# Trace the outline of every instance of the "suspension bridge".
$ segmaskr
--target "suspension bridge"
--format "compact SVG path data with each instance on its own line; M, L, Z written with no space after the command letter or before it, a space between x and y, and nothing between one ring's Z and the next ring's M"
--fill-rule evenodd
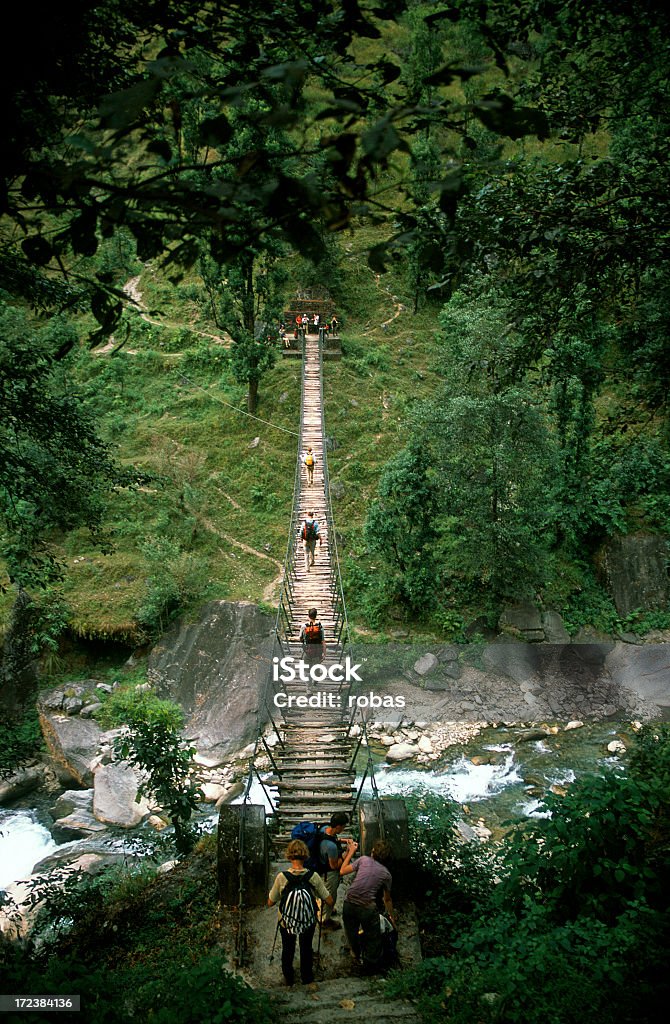
M239 813L236 859L238 878L233 888L233 860L228 849L229 835L219 823L219 875L221 888L221 850L226 860L227 890L236 906L236 961L239 968L247 966L268 927L267 912L251 909L265 904L269 855L274 861L281 861L294 824L306 820L328 823L333 811L345 811L352 819L365 806L368 838L389 838L399 848L407 843L388 803L380 798L375 781L372 757L367 744L366 713L359 710L350 685L335 668L353 656L340 573L337 539L331 508L323 402L323 358L326 340L322 329L316 334L298 334L302 350L301 416L291 518L266 691L259 704L259 726ZM323 629L325 649L320 660L317 679L285 671L284 666L302 662L304 648L299 634L314 607ZM311 514L319 522L321 543L317 543L313 566L307 556L301 534L305 518ZM406 1005L391 1013L385 1003L384 1010L367 992L359 994L381 1020L414 1020L414 1013ZM329 960L332 984L351 973L346 948ZM266 810L250 803L253 779L261 785L271 812L272 827L266 829ZM420 957L414 911L407 909L408 947L414 943L410 959ZM315 458L313 479L309 478L302 455L309 446ZM253 972L257 980L266 970L257 956ZM355 770L363 744L367 753L362 771ZM271 766L271 779L257 765L267 759ZM360 799L366 779L373 799ZM251 853L257 858L256 873L250 865ZM261 849L265 849L266 862L261 864Z

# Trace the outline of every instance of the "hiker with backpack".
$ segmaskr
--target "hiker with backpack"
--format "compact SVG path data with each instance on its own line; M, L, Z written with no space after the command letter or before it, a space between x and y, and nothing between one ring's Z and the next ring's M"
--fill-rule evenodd
M352 857L357 847L356 843L349 843L340 870L340 876L353 874L354 878L345 895L342 915L345 932L356 966L361 968L364 974L376 974L385 968L380 916L382 906L393 928L397 932L390 892L392 877L387 865L392 860L392 849L386 841L379 839L373 844L370 856L363 855L352 863Z
M329 931L341 928L340 923L332 918L336 913L334 906L340 881L340 870L344 862L345 856L342 852L338 842L337 837L348 825L349 818L347 812L334 812L331 817L329 825L322 831L319 846L320 871L324 878L329 893L333 898L333 903L322 908L322 927ZM352 855L357 847L353 840L347 840L347 851L353 846Z
M326 649L324 633L322 625L317 619L317 608L311 608L308 612L308 621L302 625L298 638L303 645L303 660L309 665L320 663L325 659Z
M328 825L320 825L311 821L304 821L294 826L291 832L291 839L301 839L308 848L310 856L305 865L321 875L332 898L332 903L322 904L321 921L322 927L328 930L340 929L341 925L332 919L336 913L334 906L340 881L340 869L345 860L339 844L338 836L348 825L349 817L347 813L340 811L332 814ZM347 845L352 845L353 839L346 839Z
M278 930L281 936L282 948L282 971L287 987L294 983L294 955L297 941L300 952L300 974L303 985L314 982L312 942L317 921L317 896L328 905L334 902L323 880L318 873L304 866L310 855L306 844L298 839L292 839L286 849L286 857L291 863L290 869L277 874L268 898L268 907L278 903Z
M303 462L307 471L307 482L308 486L312 486L314 482L314 474L315 458L312 447L308 446L303 456Z
M309 573L309 569L315 564L315 552L317 540L321 549L322 543L319 525L312 511L309 511L304 521L302 527L300 536L303 543L305 562L305 571Z

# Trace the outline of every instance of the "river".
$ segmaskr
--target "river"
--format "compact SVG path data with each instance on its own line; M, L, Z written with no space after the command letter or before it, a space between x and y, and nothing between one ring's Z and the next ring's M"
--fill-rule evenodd
M629 746L634 732L629 723L608 721L586 724L580 728L567 731L560 725L558 733L539 737L537 729L518 727L487 728L465 744L449 747L439 758L425 767L406 762L393 766L386 764L384 747L370 747L376 786L381 795L401 795L426 789L464 805L471 821L480 821L494 833L499 833L502 822L547 814L542 805L542 795L553 786L564 787L587 773L601 773L611 767L625 771L625 758L607 753L607 743L619 737ZM56 849L57 845L35 811L27 808L12 810L0 808L0 889L17 880L27 877L36 863ZM277 795L270 783L264 787L254 778L250 794L252 803L264 804L268 811L273 810L269 798ZM368 752L362 747L358 757L356 789L360 787L368 761ZM370 779L366 777L362 790L362 798L370 798L372 794ZM207 810L208 828L215 828L218 816Z

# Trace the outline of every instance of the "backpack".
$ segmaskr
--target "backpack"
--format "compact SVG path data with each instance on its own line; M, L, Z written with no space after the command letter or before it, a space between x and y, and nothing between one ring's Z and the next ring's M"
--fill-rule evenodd
M324 839L337 842L334 837L325 832L326 826L322 826L310 821L303 821L293 827L291 834L291 839L300 839L305 843L310 853L309 857L304 866L321 874L328 870L328 866L321 861L320 846Z
M312 454L308 453L305 457L305 465L309 467L314 465L314 458Z
M317 916L317 910L316 899L310 883L313 871L309 870L305 875L295 875L289 872L282 872L287 881L282 893L279 904L283 926L291 935L300 935L316 924Z
M318 527L314 519L310 522L305 521L303 527L302 536L304 540L309 541L316 540L318 535Z
M306 645L313 644L321 644L323 641L323 630L320 622L310 620L305 624L304 631L304 641Z
M382 970L385 971L398 965L399 961L399 957L397 949L398 933L391 921L384 914L380 914L380 928L382 944Z

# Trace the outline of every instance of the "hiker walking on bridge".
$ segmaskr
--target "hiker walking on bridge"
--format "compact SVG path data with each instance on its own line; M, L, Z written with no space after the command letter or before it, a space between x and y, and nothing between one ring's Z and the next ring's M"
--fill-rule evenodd
M314 482L314 473L315 459L312 447L308 446L303 456L303 462L307 471L307 480L308 486L312 486Z
M314 513L310 511L304 521L301 533L301 538L303 543L305 562L305 571L309 572L310 567L315 566L315 552L317 540L321 549L322 543L319 525L314 517Z
M317 608L311 608L308 612L308 621L302 625L299 636L299 640L303 645L303 659L310 665L320 663L325 659L326 649L324 632L322 625L317 619Z

